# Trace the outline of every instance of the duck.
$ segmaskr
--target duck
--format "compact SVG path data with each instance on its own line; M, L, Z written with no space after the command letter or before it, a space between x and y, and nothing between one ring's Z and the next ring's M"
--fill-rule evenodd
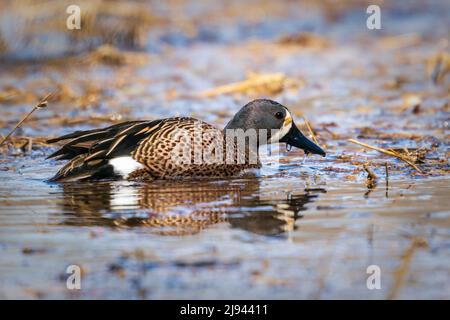
M181 179L189 177L225 177L236 176L249 169L259 169L261 165L258 149L263 145L281 143L301 149L307 154L327 155L322 148L310 140L298 129L288 108L278 102L268 99L256 99L243 106L222 130L204 121L190 117L175 117L153 120L138 120L122 122L108 127L89 130L78 131L48 140L49 144L63 142L60 148L48 156L47 159L70 160L48 181L53 182L67 182L109 179L144 180L167 179Z

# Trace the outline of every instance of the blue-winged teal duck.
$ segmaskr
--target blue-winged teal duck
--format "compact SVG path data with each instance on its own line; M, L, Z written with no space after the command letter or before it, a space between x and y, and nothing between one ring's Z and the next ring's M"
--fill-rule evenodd
M60 160L70 160L50 181L76 181L92 179L118 178L133 179L167 179L181 177L215 176L220 177L237 175L246 169L261 167L258 155L258 147L263 144L280 142L302 149L306 152L325 156L325 152L318 146L304 136L296 126L288 109L275 101L264 99L257 99L245 105L222 130L202 121L193 118L179 117L148 121L128 121L105 128L83 131L79 131L50 140L48 142L68 141L58 150L48 157ZM243 137L244 147L241 148L239 137ZM252 149L252 141L256 147Z

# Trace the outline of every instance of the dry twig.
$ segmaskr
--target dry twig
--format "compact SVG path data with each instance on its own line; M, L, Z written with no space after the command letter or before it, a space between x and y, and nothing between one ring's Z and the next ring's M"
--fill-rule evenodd
M314 142L320 147L321 147L319 143L309 122L305 116L303 116L304 121L309 131Z
M23 117L8 134L4 137L0 143L0 146L13 134L18 127L20 127L25 120L28 119L35 110L47 107L48 101L48 99L55 93L53 92L48 94L37 103L30 112Z
M389 186L389 175L388 164L389 163L385 162L385 176L386 190Z

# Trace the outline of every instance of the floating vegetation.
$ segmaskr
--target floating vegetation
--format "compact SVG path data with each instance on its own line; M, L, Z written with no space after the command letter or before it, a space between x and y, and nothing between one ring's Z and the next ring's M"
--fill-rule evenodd
M252 96L261 95L275 95L281 93L286 87L293 86L301 86L300 82L293 79L289 79L283 73L267 74L250 73L247 80L220 86L200 92L199 97L209 98L224 94L232 94L239 93Z
M421 173L423 173L423 172L418 166L413 163L415 160L410 157L408 152L404 152L406 153L402 154L393 150L394 149L389 149L389 150L378 147L372 146L362 142L353 139L349 139L348 141L365 147L371 149L378 151L385 154L390 155L399 159L405 162L416 170Z
M331 45L330 41L321 36L313 33L307 32L299 32L301 33L281 37L278 41L279 44L286 45L291 45L309 48L324 49L329 48Z

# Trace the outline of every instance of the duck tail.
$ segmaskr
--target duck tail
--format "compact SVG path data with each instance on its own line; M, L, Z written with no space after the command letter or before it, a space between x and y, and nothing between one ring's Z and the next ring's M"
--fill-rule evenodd
M90 179L94 179L115 178L115 175L113 166L109 164L108 160L104 159L100 159L90 160L86 161L88 154L80 154L74 158L66 164L57 172L57 174L47 181L52 182L71 182L85 180Z

